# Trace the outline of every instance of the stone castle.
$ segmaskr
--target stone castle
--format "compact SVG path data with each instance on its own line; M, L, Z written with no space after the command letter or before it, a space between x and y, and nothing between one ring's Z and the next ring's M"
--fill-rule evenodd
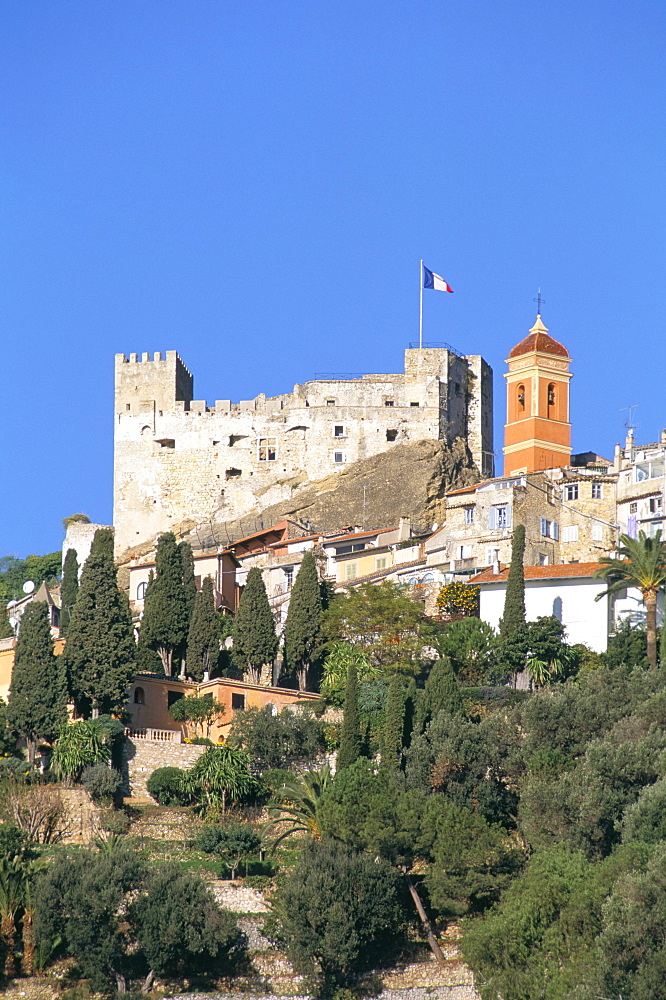
M288 499L299 486L320 480L355 463L414 441L433 440L451 446L458 438L466 443L480 476L493 476L492 368L478 355L463 357L445 348L406 349L403 373L366 375L352 379L322 379L295 385L293 392L268 398L262 394L248 401L216 400L214 407L193 398L193 377L177 353L115 355L114 516L117 555L126 554L166 530L186 531L211 519L231 521Z

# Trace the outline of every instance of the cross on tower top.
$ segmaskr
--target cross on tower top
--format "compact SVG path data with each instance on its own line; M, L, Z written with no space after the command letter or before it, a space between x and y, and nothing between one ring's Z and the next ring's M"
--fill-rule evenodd
M542 305L545 304L546 300L542 298L541 294L541 290L539 286L538 291L538 296L532 300L537 304L537 314L540 316L542 313Z

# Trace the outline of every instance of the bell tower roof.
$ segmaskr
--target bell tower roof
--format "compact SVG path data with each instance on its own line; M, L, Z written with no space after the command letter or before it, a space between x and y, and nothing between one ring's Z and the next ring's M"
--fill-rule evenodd
M525 338L512 348L508 355L509 359L535 352L569 358L568 351L564 346L549 335L548 330L543 323L541 316L538 314L534 325Z

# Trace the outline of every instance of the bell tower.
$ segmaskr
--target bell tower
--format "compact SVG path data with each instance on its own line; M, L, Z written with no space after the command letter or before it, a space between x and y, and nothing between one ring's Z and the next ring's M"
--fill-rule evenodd
M504 440L504 476L569 465L571 452L571 426L569 420L569 383L572 375L569 371L570 358L566 348L549 335L539 314L535 323L525 338L510 351L507 361L507 415Z

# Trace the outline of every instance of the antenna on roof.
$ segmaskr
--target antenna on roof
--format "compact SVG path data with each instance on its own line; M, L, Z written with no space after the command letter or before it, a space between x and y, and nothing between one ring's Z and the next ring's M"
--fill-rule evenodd
M638 407L639 404L633 404L619 409L621 413L623 411L628 411L628 418L625 422L624 425L626 429L633 432L638 429L639 425L634 419L634 412Z

